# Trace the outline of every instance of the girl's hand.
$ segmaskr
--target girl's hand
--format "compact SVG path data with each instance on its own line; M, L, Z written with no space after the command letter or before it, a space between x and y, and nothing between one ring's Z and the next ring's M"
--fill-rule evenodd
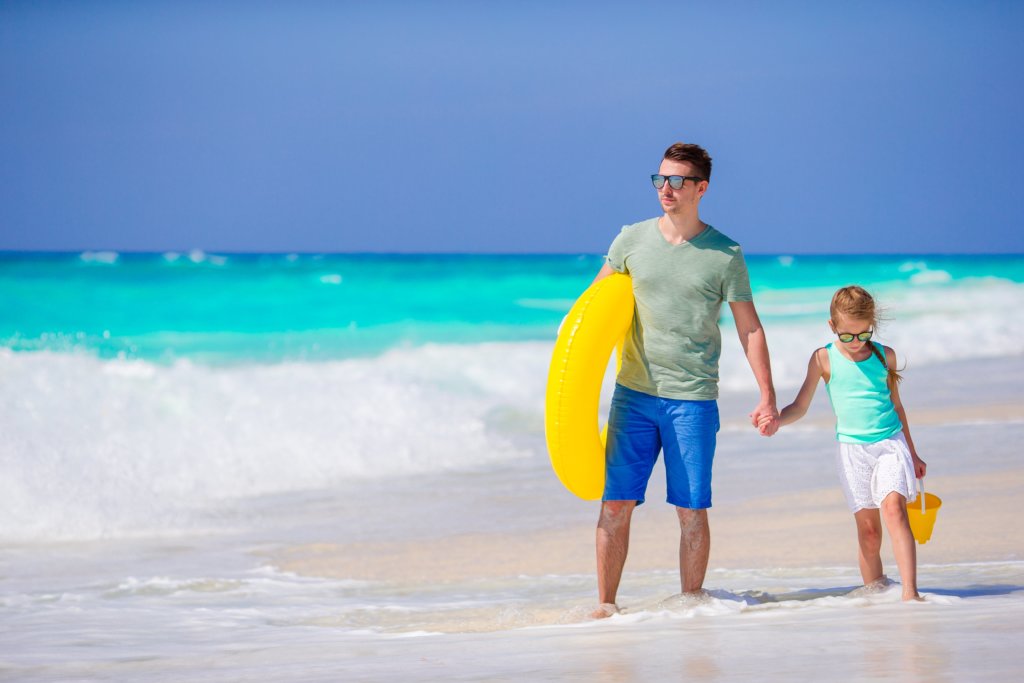
M925 462L915 455L912 457L915 475L918 479L925 477L927 466Z
M760 434L764 436L769 436L775 433L778 429L778 427L771 431L771 424L774 418L770 415L762 415L758 421L756 426Z

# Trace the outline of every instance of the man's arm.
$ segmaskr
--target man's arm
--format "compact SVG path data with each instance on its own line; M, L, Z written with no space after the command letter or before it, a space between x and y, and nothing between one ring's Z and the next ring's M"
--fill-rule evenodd
M593 281L596 282L615 273L616 272L606 261Z
M615 273L616 272L606 261L591 284L595 283ZM559 324L557 329L557 333L560 334L563 326L568 316L568 312Z
M761 395L759 404L750 415L752 423L756 428L763 416L771 416L771 421L759 427L762 435L769 436L775 433L779 427L776 397L772 379L769 354L765 334L753 302L729 302L742 347L756 379Z

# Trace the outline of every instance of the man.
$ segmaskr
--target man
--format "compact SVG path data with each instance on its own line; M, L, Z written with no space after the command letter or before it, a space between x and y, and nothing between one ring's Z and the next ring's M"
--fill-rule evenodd
M675 143L666 151L657 174L652 177L664 215L624 227L609 249L606 261L595 281L618 271L630 275L636 303L633 325L627 338L611 408L606 455L606 482L596 537L598 587L601 606L592 615L601 618L617 613L616 596L627 554L631 515L636 506L644 501L646 486L659 452L664 450L669 503L676 506L680 525L680 574L683 594L701 594L710 550L707 510L711 505L711 471L718 428L718 365L721 343L718 319L722 301L729 303L744 351L760 389L761 399L750 417L755 427L763 416L762 435L772 435L778 428L778 414L765 335L753 303L745 261L739 245L701 220L698 209L711 178L711 158L699 145Z

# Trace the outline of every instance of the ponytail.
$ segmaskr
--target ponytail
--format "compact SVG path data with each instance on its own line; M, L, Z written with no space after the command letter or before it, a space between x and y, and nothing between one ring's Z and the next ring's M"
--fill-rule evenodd
M887 386L892 393L903 379L902 375L896 370L888 366L884 353L876 343L869 341L868 343L872 351L886 369L887 375Z

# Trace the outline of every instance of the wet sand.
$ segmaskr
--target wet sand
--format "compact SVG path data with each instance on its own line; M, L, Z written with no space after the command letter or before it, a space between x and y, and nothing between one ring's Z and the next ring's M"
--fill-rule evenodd
M410 583L433 583L492 577L592 574L594 570L594 529L598 508L597 502L575 501L572 519L555 528L503 529L485 533L446 533L444 527L415 539L348 542L344 539L326 537L313 543L284 546L270 552L270 561L283 570L310 576ZM844 566L856 564L856 533L841 492L830 471L822 475L825 485L791 493L751 496L717 505L709 512L712 531L711 569ZM926 479L928 489L944 499L932 541L917 548L920 565L1021 559L1024 555L1024 528L1015 521L1024 484L1024 467L977 473L937 474ZM626 572L676 568L678 554L676 517L673 508L659 501L658 476L653 477L648 503L635 510ZM919 441L929 426L954 425L1014 424L1024 421L1024 403L1003 402L987 405L931 407L912 413ZM832 426L831 418L820 410L799 424L803 429L827 432ZM771 444L779 449L787 444L784 431ZM890 548L884 543L883 560L892 567ZM931 471L951 470L939 458ZM726 424L743 425L736 417ZM726 472L725 479L743 476Z
M478 578L554 574L586 574L594 572L594 527L576 524L562 529L521 532L460 534L413 541L347 543L336 540L285 547L274 553L271 560L282 570L313 576L367 580L434 583ZM794 494L750 499L737 504L713 508L709 514L712 531L711 568L760 568L856 565L856 533L841 492L833 487ZM987 474L929 478L928 483L944 500L931 542L918 546L918 560L921 565L1022 559L1024 551L1024 528L1016 522L1024 469ZM678 554L676 517L671 507L661 504L647 504L636 511L632 528L627 571L661 570L676 567ZM888 545L883 545L883 559L892 567Z

